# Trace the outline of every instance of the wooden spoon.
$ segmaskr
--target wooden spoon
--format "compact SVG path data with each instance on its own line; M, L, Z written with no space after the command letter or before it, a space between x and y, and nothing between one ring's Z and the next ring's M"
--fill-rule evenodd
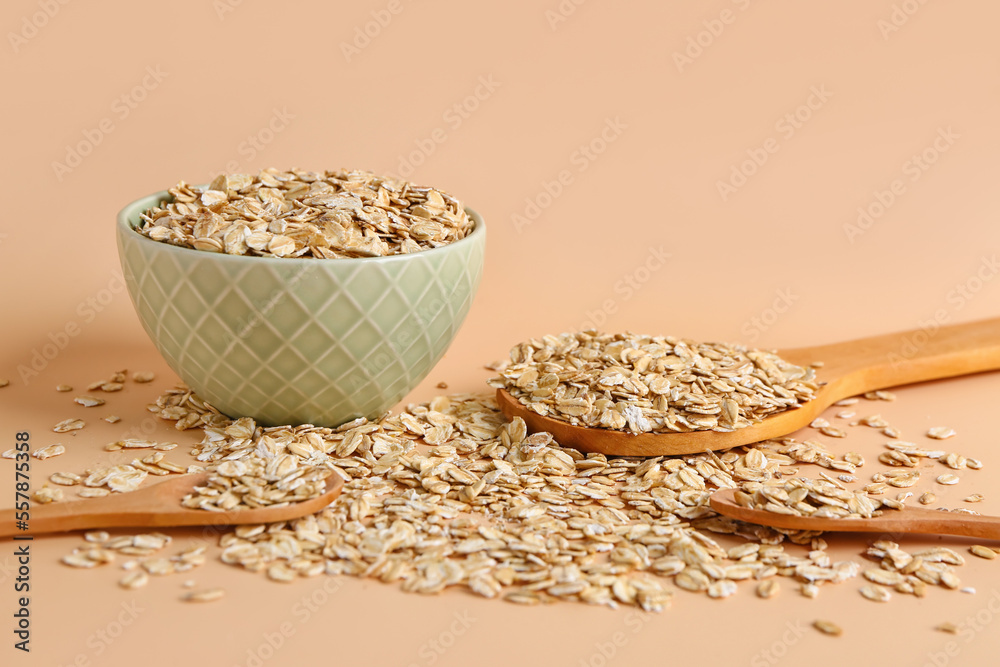
M710 499L710 506L720 514L750 523L785 529L838 532L862 532L913 533L964 536L1000 540L1000 517L951 513L937 510L907 507L901 510L884 509L881 516L868 519L851 519L818 518L788 515L748 508L736 504L734 494L736 489L723 489L713 494Z
M577 426L532 412L503 389L497 389L497 401L502 412L509 419L520 415L530 432L547 431L561 444L587 452L598 452L610 455L651 456L695 453L729 448L787 435L805 426L833 403L844 398L883 388L955 376L1000 369L1000 318L971 323L927 328L827 345L777 351L778 355L789 362L803 366L822 361L824 365L816 371L817 379L823 383L812 400L797 408L777 413L753 425L729 432L699 431L684 433L646 433L637 435L608 429Z
M55 502L31 507L27 531L18 530L15 523L16 515L13 509L0 511L0 538L16 535L31 535L85 529L121 527L153 527L207 525L226 525L268 523L289 520L317 512L329 505L341 492L344 483L342 478L335 473L326 478L326 492L315 498L275 508L243 509L219 512L187 508L181 505L182 498L208 481L209 472L175 477L132 492L70 502Z

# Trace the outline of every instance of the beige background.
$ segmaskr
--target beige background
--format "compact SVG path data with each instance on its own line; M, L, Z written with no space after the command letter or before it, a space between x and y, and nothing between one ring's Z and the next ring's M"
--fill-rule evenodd
M142 406L175 381L142 330L119 281L112 220L124 203L183 179L198 183L225 169L356 167L399 174L449 190L483 214L490 230L486 275L471 314L448 355L408 400L426 400L441 380L457 391L483 391L487 364L523 338L592 325L788 348L1000 314L998 267L1000 55L995 34L1000 8L986 0L921 3L915 0L645 2L385 0L346 3L185 0L168 3L7 0L1 8L4 146L0 265L4 317L0 399L2 450L25 428L37 447L58 440L50 425L86 411L52 388L62 381L81 387L120 368L156 370L157 382L112 397L108 407L125 418L121 425L95 424L67 439L67 455L33 466L36 481L59 469L81 469L101 458L103 445L133 429L186 444L191 439L149 419ZM9 628L14 605L12 544L0 542L0 662L13 665L211 664L314 664L439 665L523 663L574 666L648 663L825 664L986 665L997 659L1000 565L976 559L960 569L975 595L933 589L923 601L899 595L887 606L860 599L856 582L825 589L816 601L800 597L788 583L777 600L756 600L747 587L726 602L678 592L671 609L656 617L568 604L526 609L455 592L423 599L371 581L319 579L282 586L213 562L192 575L199 585L221 584L229 593L222 602L195 607L178 602L183 574L134 593L118 590L112 569L80 573L56 564L80 537L41 538L32 543L32 654L14 652ZM993 424L1000 377L993 374L902 389L897 403L871 406L916 440L928 426L947 423L961 432L952 447L987 463L940 496L953 504L972 491L986 494L981 511L1000 515L1000 463ZM18 374L53 339L66 343L35 377ZM830 538L835 558L858 558L864 539ZM834 619L846 629L839 640L821 636L807 626L816 618ZM874 433L852 436L851 444L874 460L881 442ZM12 504L13 465L3 460L0 505ZM965 624L956 637L931 629L943 621ZM907 546L939 542L963 548L967 541L906 539ZM198 535L177 530L178 545Z

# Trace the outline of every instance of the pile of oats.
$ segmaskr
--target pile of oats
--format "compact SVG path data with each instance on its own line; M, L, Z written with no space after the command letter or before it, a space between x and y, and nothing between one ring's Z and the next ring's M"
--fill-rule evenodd
M794 366L773 353L718 343L701 343L670 337L658 337L585 331L533 339L511 349L511 361L490 384L505 389L520 402L536 413L578 425L641 433L651 432L730 431L745 427L772 414L797 407L812 398L817 387L813 369Z
M602 456L562 447L547 433L528 434L523 420L506 421L490 397L462 394L443 396L372 421L361 418L333 429L306 425L262 427L249 418L229 419L182 386L162 394L148 409L181 430L198 429L204 436L191 452L198 460L185 471L209 470L228 487L198 497L222 498L232 487L262 485L256 474L290 482L297 470L331 472L345 479L343 494L324 510L296 520L223 529L216 547L199 546L175 557L160 557L148 549L166 546L159 535L114 537L96 532L64 562L84 569L111 564L117 553L144 556L124 562L123 588L144 586L152 576L183 571L212 556L280 582L325 575L347 575L397 583L406 591L429 594L453 587L523 605L567 601L659 611L669 605L678 589L725 599L742 589L773 599L788 581L801 596L816 598L824 586L864 577L857 590L867 600L884 603L895 593L924 597L932 586L955 590L961 585L954 569L965 560L951 549L937 548L909 554L887 540L875 541L862 559L834 562L820 533L777 529L734 521L714 513L707 500L719 488L735 488L748 499L788 504L788 500L865 512L900 506L913 493L904 488L919 481L919 470L891 464L873 473L869 484L857 477L866 461L854 452L835 454L821 441L782 438L718 453L650 458ZM894 440L885 447L913 458L934 458L952 470L981 468L979 461ZM878 415L873 415L837 426L820 419L812 425L833 444L844 443L838 432L861 426L899 433ZM220 588L185 593L183 600L209 602L223 597ZM144 472L164 464L158 450L131 467ZM996 560L996 551L978 544L969 550L980 559ZM876 499L894 485L905 489L894 499ZM59 479L79 483L84 478L61 472ZM137 440L128 444L150 448L164 445ZM108 445L108 449L125 449L124 440ZM818 481L805 478L806 470L818 472ZM173 466L155 475L182 471Z
M834 481L823 479L818 480L800 477L790 479L779 485L754 484L752 493L738 489L735 494L735 502L744 507L788 515L818 518L839 518L846 519L869 518L881 515L881 506L902 509L901 503L890 504L861 490L848 490Z
M221 174L207 187L192 186L182 182L169 190L174 200L143 212L137 231L154 240L194 249L228 254L272 257L339 258L374 257L417 252L461 240L472 231L473 223L459 200L439 190L360 171L313 172L294 169L287 172L268 167L254 176L246 174Z
M182 503L185 507L222 512L238 509L250 509L266 507L279 507L317 497L325 493L325 481L332 471L324 467L302 465L299 458L293 454L284 453L268 458L258 455L242 460L225 460L216 465L205 486L196 486L194 492L184 497Z

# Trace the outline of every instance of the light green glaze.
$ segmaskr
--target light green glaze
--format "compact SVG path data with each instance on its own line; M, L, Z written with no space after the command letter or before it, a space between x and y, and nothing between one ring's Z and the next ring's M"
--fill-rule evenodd
M170 196L164 191L128 204L117 216L117 241L126 284L142 325L171 368L200 396L229 416L251 416L264 425L303 424L334 426L359 416L375 417L389 409L422 380L443 355L466 316L480 281L484 258L486 230L480 215L468 210L475 223L474 231L463 240L438 248L411 254L359 259L284 259L226 255L183 248L151 240L134 231L141 212Z

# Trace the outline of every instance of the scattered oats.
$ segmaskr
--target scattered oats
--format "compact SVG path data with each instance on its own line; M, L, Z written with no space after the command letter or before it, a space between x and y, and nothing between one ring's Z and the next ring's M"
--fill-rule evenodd
M102 544L107 543L111 536L105 531L89 531L84 534L85 541L93 543Z
M866 584L859 589L862 596L869 600L879 602L888 602L891 598L891 593L886 589L880 586L873 584Z
M106 401L102 398L89 396L80 396L74 398L74 402L75 402L85 407L94 407L104 405Z
M73 390L73 386L66 384L60 384L55 387L57 392L68 392Z
M810 424L810 428L819 429L830 426L830 422L824 418L820 417L816 417Z
M972 554L984 559L992 560L997 557L997 552L993 549L980 545L974 545L969 548L969 550Z
M334 429L306 425L262 427L250 419L229 420L183 386L164 392L149 409L153 414L203 434L191 452L198 463L182 466L166 462L158 444L132 463L86 470L87 490L107 494L110 479L130 474L208 470L214 479L195 494L211 510L235 503L281 502L282 494L303 493L313 471L334 472L346 480L342 495L323 511L293 521L226 528L219 533L217 553L206 553L206 546L162 558L163 535L117 536L100 544L104 552L75 554L90 568L117 553L135 558L125 572L185 573L212 557L280 582L324 574L367 577L398 585L405 591L432 594L457 585L485 597L528 605L567 600L614 607L628 604L654 613L669 605L672 587L718 597L735 594L738 580L754 579L758 597L775 596L782 576L793 580L804 595L815 595L825 583L840 583L863 574L859 561L832 562L826 541L811 532L783 531L731 521L712 513L706 503L715 489L735 487L739 503L778 511L826 516L873 516L903 506L909 490L886 500L844 487L864 460L849 453L839 460L820 442L782 438L724 452L668 457L607 457L562 447L547 433L529 434L523 420L505 421L492 398L462 394L443 396L373 420L362 418ZM954 567L963 563L961 554L941 547L911 554L885 539L874 542L866 555L873 560L860 584L876 600L895 593L924 598L932 587L960 587ZM572 386L577 368L553 369L566 354L585 362L588 352L557 349L554 336L532 351L532 360L552 376L542 389ZM873 494L917 483L919 471L905 466L886 469L866 490ZM617 362L645 370L634 377L645 384L656 368L653 348L622 348ZM946 456L897 441L886 449L920 460ZM726 534L736 541L724 549L710 535ZM808 555L784 551L784 542L803 545ZM572 412L580 406L564 393L557 400ZM706 381L698 371L690 381ZM620 399L616 388L607 400Z
M964 498L963 501L969 503L974 503L983 502L984 498L983 494L975 493Z
M79 552L75 552L62 557L61 562L72 567L83 568L92 568L100 563L94 560L92 560Z
M152 382L155 378L155 374L150 371L140 371L132 373L132 381L138 383L147 383Z
M32 452L32 456L40 460L43 460L64 454L66 450L62 444L56 443L36 450Z
M941 585L954 590L959 589L961 584L958 576L953 571L946 570L939 573L939 577Z
M954 453L949 453L944 456L937 458L940 462L953 469L958 470L964 469L966 466L966 458L960 454Z
M864 466L865 462L864 457L860 454L856 452L848 452L843 455L844 460L858 467Z
M819 431L823 434L829 437L841 438L845 438L848 434L843 430L832 426L820 427Z
M935 630L951 634L957 634L959 630L958 626L954 624L949 622L945 622L935 627Z
M774 597L779 591L780 586L778 581L773 578L762 580L756 587L756 593L758 597L768 599Z
M834 406L841 407L851 406L857 404L860 400L856 397L852 397L836 401L838 402L833 403Z
M63 433L81 429L85 426L85 422L81 419L75 418L70 418L57 423L52 430L58 433Z
M843 410L836 413L836 417L842 419L850 419L856 416L856 412L849 410Z
M17 450L14 448L10 448L10 449L3 451L0 457L8 459L16 459L17 455Z
M448 389L448 385L447 383L442 381L443 382L439 382L436 386L436 388L444 390Z
M105 382L98 388L102 391L107 392L114 392L121 391L125 386L120 382Z
M936 494L929 492L924 492L918 497L918 502L924 505L933 504L937 499Z
M121 421L120 417L116 415L109 415L105 417L104 416L104 421L113 424L117 423Z
M142 568L150 574L161 576L171 574L175 572L175 567L173 562L166 558L150 558L141 562Z
M114 444L119 446L119 448L133 449L150 448L156 447L157 443L153 441L137 438L128 438L115 442Z
M928 430L926 435L930 438L935 439L942 440L956 436L956 431L949 427L940 427L933 427Z
M132 569L120 579L119 584L122 588L129 589L136 589L145 586L149 580L148 574L143 569Z
M894 401L896 398L895 394L888 391L878 390L879 391L867 392L863 395L865 399L871 400Z
M72 486L80 483L82 479L80 476L70 472L57 472L50 475L49 480L53 483L64 486Z
M943 485L953 485L958 483L960 478L953 474L943 474L936 477L936 482Z
M960 592L973 595L976 594L976 589L973 587L964 587L958 590L960 591Z
M93 488L85 487L77 491L77 496L83 498L101 497L109 495L110 493L109 489L97 487Z
M858 423L872 428L881 429L887 427L888 423L880 414L870 415L859 420Z
M188 589L193 588L196 586L196 582L193 580L186 580L182 583L182 587Z
M221 599L225 593L223 589L219 588L213 588L200 591L195 591L187 593L181 597L181 600L188 602L209 602Z
M800 594L805 597L811 599L815 599L819 594L819 586L810 582L800 583Z
M0 388L3 388L9 386L10 382L9 380L4 378L0 378Z
M832 636L838 636L842 635L842 631L841 627L830 621L824 620L817 620L812 624L817 630L824 634Z
M296 572L283 563L279 562L270 566L267 571L267 575L270 580L285 583L287 583L295 580L298 576Z
M977 459L971 458L966 458L966 467L970 469L978 470L982 468L983 466L982 462Z
M63 500L64 495L62 489L58 487L50 487L45 485L40 489L36 490L32 497L34 501L40 504L45 504L53 502L57 502Z
M738 590L736 582L726 579L711 582L707 589L707 595L712 598L725 598L734 595Z

